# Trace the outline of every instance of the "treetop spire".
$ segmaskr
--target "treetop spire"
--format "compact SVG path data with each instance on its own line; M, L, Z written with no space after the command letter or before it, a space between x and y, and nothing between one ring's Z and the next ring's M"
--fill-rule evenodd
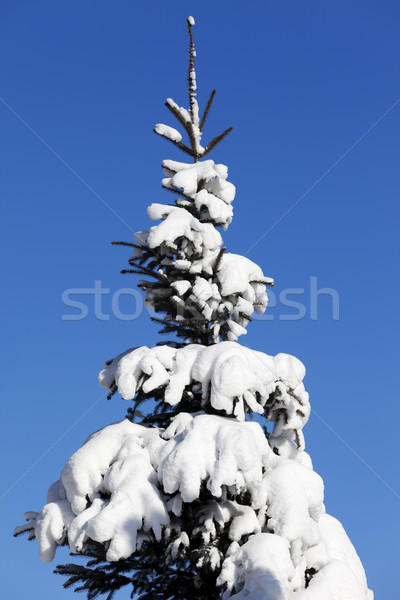
M196 54L192 29L195 23L194 18L189 16L186 21L190 39L189 44L188 88L189 102L189 109L181 107L170 98L167 99L165 104L182 126L188 135L191 146L182 143L182 136L179 131L167 125L161 124L157 124L154 129L155 133L166 139L194 158L194 162L198 162L200 158L205 156L232 131L233 127L229 127L215 137L204 147L201 143L202 131L216 93L215 89L212 90L201 119L200 120L199 109L197 98L197 86L195 66L195 60Z

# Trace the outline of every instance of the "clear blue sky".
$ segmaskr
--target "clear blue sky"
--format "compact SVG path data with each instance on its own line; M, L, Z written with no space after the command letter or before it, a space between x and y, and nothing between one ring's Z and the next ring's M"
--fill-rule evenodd
M307 449L326 484L326 509L342 521L360 556L377 599L393 598L398 585L400 483L398 464L398 359L399 291L398 263L400 103L370 129L400 97L399 71L400 7L396 0L281 1L228 1L114 2L3 1L1 11L1 144L2 340L2 495L2 513L3 595L9 600L75 597L61 588L63 578L50 574L56 563L70 560L62 551L53 565L43 565L37 557L37 544L11 538L13 526L22 522L24 510L41 510L48 486L57 479L65 461L92 431L122 418L128 405L118 398L96 402L101 395L96 378L103 361L134 345L154 345L158 338L146 315L133 322L95 319L92 296L86 297L90 312L84 321L62 321L62 314L77 312L61 303L66 288L92 288L96 279L112 291L103 298L103 313L110 315L111 298L119 288L135 283L119 274L129 253L109 245L112 239L130 239L131 233L82 182L86 183L135 231L149 226L145 208L150 202L171 200L160 188L161 160L183 157L151 132L155 122L173 123L162 103L169 95L182 105L186 102L187 35L184 18L191 13L196 19L197 66L200 103L214 86L218 93L207 131L210 136L233 123L235 130L212 157L229 166L230 179L237 187L234 221L224 237L230 251L244 254L362 135L367 134L248 254L276 279L275 294L289 288L305 288L306 317L297 321L282 321L279 317L296 311L280 305L270 310L273 320L252 323L244 343L268 353L286 352L298 356L307 366L306 384L314 411L305 430ZM319 297L317 321L310 318L310 277L317 277L319 287L336 288L340 299L340 318L333 320L330 297ZM41 137L82 180L69 171L16 115ZM121 310L132 310L132 297L121 300Z

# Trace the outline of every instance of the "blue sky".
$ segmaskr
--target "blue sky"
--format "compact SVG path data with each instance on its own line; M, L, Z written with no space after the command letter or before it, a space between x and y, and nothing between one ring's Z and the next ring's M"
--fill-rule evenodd
M183 157L151 131L157 121L174 125L162 103L170 95L180 104L186 103L187 36L184 17L192 13L196 20L197 70L201 104L214 86L218 92L206 131L210 138L231 123L235 130L211 157L229 166L230 180L236 185L235 218L224 238L229 250L244 254L261 236L265 236L247 255L276 281L277 306L269 311L270 318L253 322L243 343L266 353L286 352L298 356L307 366L306 384L314 411L305 430L307 449L325 482L327 510L341 520L358 551L377 599L392 596L397 584L399 546L398 389L398 261L400 106L399 62L399 4L394 1L253 1L145 2L3 2L1 10L1 178L2 304L3 425L2 514L3 591L8 599L74 597L61 588L62 578L50 574L56 563L70 560L62 551L53 565L43 565L37 557L37 544L11 538L13 527L22 522L25 510L41 510L48 486L57 479L64 463L91 432L123 417L128 404L116 397L110 403L103 399L96 377L104 361L131 346L156 344L158 331L145 314L131 322L114 317L110 306L119 289L135 283L118 272L126 266L127 251L109 246L112 239L130 240L132 231L148 227L147 203L170 200L160 188L162 159ZM93 294L78 297L89 306L84 320L62 320L78 311L62 304L63 291L72 288L93 288L96 279L109 293L102 295L102 318L95 317ZM331 296L318 296L318 317L310 315L310 281L339 295L339 320L333 318ZM288 320L297 311L281 304L278 296L289 288L297 289L285 297L304 303L306 314L302 319ZM132 296L120 298L120 312L131 313L141 307ZM287 216L281 216L304 195Z

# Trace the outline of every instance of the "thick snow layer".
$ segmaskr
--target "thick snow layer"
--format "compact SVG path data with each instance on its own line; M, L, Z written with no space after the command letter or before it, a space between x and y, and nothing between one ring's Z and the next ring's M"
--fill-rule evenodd
M253 600L287 600L291 591L290 580L294 574L294 568L290 557L287 539L280 536L267 533L258 533L242 546L232 544L228 558L224 561L222 571L218 580L218 585L227 585L227 591L222 595L223 600L230 598L237 600L244 600L249 598ZM239 588L239 592L230 594Z
M313 471L289 459L282 458L277 466L263 482L259 493L258 500L260 506L270 503L267 512L269 518L267 526L270 531L284 537L290 544L291 559L296 567L302 559L303 548L319 544L320 535L317 523L321 512L323 500L323 483L320 477ZM270 498L275 499L271 504Z
M166 492L173 495L178 489L184 502L191 502L199 498L201 482L207 481L207 487L214 497L221 498L224 487L238 494L246 490L254 495L261 485L263 474L263 466L274 464L276 459L260 426L256 423L242 423L213 415L201 414L188 421L186 413L180 413L164 434L165 439L171 438L160 453L158 475ZM176 431L182 417L185 424L182 435L176 435Z
M350 567L341 561L332 558L329 563L320 570L313 578L310 583L309 587L305 590L293 595L293 600L373 600L373 594L371 590L364 589L359 583L354 573Z
M232 220L233 214L233 207L216 196L210 193L205 189L203 189L196 193L194 204L199 211L206 209L207 217L210 217L215 223L224 225L225 229L229 225Z
M258 265L245 257L225 252L221 235L215 227L220 226L226 229L232 220L232 204L235 194L235 186L227 181L228 168L211 160L187 163L164 159L163 164L164 173L163 186L184 196L175 201L176 205L152 204L148 207L148 214L153 221L162 221L146 231L140 231L135 234L136 246L132 254L131 264L140 266L149 261L151 266L153 256L159 266L160 279L155 282L141 281L140 285L146 293L145 306L168 314L168 320L178 320L191 319L204 324L201 329L207 329L207 334L215 342L222 340L236 341L240 335L246 334L246 328L254 311L263 314L269 301L265 286L273 284L273 280L265 276ZM174 136L167 126L157 125L157 131L167 135ZM160 309L160 299L167 300Z
M16 534L30 529L38 541L42 560L52 561L57 545L67 543L73 553L83 552L90 539L105 545L108 562L131 556L141 545L144 539L166 539L171 560L191 544L192 538L200 536L203 543L198 565L208 562L210 568L220 570L218 581L225 599L280 600L372 600L361 564L343 529L336 520L324 514L322 481L309 465L304 467L301 457L304 453L292 447L291 458L276 455L259 424L199 412L195 414L179 413L166 430L132 423L127 420L109 426L93 434L67 462L58 481L49 488L48 502L40 513L26 513L28 524L17 529ZM224 557L218 546L219 535L224 529L232 543ZM190 521L181 518L183 505L194 502ZM312 567L318 571L305 590L305 569Z
M321 515L319 526L322 540L326 547L329 556L347 565L351 570L355 576L361 588L365 591L367 590L367 582L364 570L360 560L341 523L333 517L327 514Z
M202 220L211 220L216 225L221 225L226 229L230 223L233 215L232 204L236 190L234 185L227 181L228 171L226 166L222 164L215 164L213 160L206 160L191 164L168 160L164 160L163 165L165 177L162 181L163 187L182 194L186 197L193 200Z
M223 600L243 600L247 598L254 600L373 600L373 592L367 588L366 583L360 583L353 568L353 564L342 561L329 554L325 556L325 563L313 577L307 589L299 589L295 583L296 574L290 554L288 542L285 538L275 534L261 533L253 535L245 545L232 544L223 563L221 573L218 580L219 585L225 585L227 589L222 596ZM343 541L345 546L349 543L347 536Z
M254 282L260 285L260 296L263 297L265 290L265 284L273 283L273 279L264 276L260 267L249 259L243 256L225 252L218 270L218 276L220 283L222 295L227 296L233 293L246 292L251 294L250 302L253 302L259 288L252 289L253 293L252 295L248 284Z
M307 393L302 382L305 374L305 369L301 362L293 356L282 354L272 357L261 352L253 351L234 342L223 342L208 347L192 344L180 349L171 348L167 346L158 346L152 349L141 347L120 355L105 365L99 376L99 384L108 391L112 391L115 385L125 400L133 399L138 390L142 387L146 394L165 386L164 401L172 405L178 404L182 399L185 390L189 390L200 383L205 407L209 403L213 408L224 412L228 415L234 414L239 420L243 420L246 411L264 414L267 420L275 422L275 434L293 439L295 429L300 440L300 433L308 419L310 412L310 407Z
M162 181L162 185L167 188L178 192L181 191L186 195L194 199L197 192L200 181L206 184L210 184L211 189L209 191L228 204L231 204L235 195L235 186L226 181L228 174L228 170L226 166L222 164L215 164L213 160L209 159L195 163L184 163L165 159L162 163L166 177Z
M214 250L222 246L222 239L218 231L214 228L212 224L202 223L183 208L158 204L153 204L148 207L148 214L152 220L164 219L160 224L151 228L148 233L147 242L149 247L153 249L163 244L170 244L179 238L184 237L193 243L194 251L198 253L202 253L203 249Z

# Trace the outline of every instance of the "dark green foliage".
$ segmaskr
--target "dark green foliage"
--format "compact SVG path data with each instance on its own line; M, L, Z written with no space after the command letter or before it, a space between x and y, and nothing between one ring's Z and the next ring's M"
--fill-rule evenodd
M141 549L129 558L109 563L105 558L106 552L104 545L91 541L87 544L85 551L79 555L89 559L86 566L74 564L58 565L54 573L69 577L63 586L67 588L75 586L75 591L85 591L89 600L101 594L110 600L118 589L127 586L132 589L131 598L136 597L141 600L218 600L222 590L216 584L220 569L212 569L209 561L204 559L204 555L215 546L224 554L231 543L227 534L229 523L222 528L217 525L217 536L206 545L200 533L192 533L199 521L199 513L211 496L204 486L198 501L184 505L182 513L174 525L178 530L186 526L190 544L188 548L180 548L176 556L171 556L171 538L158 541L151 535L142 545ZM246 497L241 498L235 497L237 502L248 504L251 500ZM198 562L203 556L202 565Z
M167 548L165 542L144 542L142 549L127 559L111 563L106 561L101 549L94 545L87 551L86 556L90 558L86 567L74 564L58 565L54 573L70 577L64 584L65 588L76 586L74 591L86 591L88 600L95 598L100 594L106 595L106 599L110 600L120 588L127 586L132 589L131 598L136 597L140 600L171 600L175 599L184 600L217 600L220 595L220 590L216 585L217 574L206 565L202 570L195 567L196 552L195 548L188 557L179 555L170 565L165 560Z

